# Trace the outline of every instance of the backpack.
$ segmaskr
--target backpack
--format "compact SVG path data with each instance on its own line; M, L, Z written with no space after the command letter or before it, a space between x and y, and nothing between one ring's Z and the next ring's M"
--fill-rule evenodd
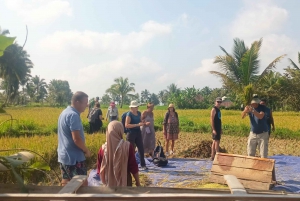
M129 131L129 129L125 127L125 123L127 114L128 112L129 114L130 117L131 115L130 111L128 111L124 113L123 113L121 117L121 119L124 129L124 133L130 132ZM138 115L142 116L141 115L141 114L138 110Z
M159 166L157 167L162 167L167 165L168 164L168 160L165 155L163 150L163 146L162 148L160 141L158 141L157 146L154 151L153 161L154 165Z
M121 121L123 125L124 129L124 133L127 133L129 131L128 128L125 127L125 123L127 114L129 111L125 112L124 112L121 117Z
M93 108L90 112L88 116L88 121L91 123L95 123L96 119L100 117L96 117L98 116L98 112L96 112L100 109L96 108Z

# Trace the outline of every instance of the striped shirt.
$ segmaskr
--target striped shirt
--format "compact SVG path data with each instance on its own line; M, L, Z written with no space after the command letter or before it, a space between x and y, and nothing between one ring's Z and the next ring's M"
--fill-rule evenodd
M118 119L119 116L117 107L111 108L113 107L109 106L107 111L106 118L109 118L111 116L117 116Z

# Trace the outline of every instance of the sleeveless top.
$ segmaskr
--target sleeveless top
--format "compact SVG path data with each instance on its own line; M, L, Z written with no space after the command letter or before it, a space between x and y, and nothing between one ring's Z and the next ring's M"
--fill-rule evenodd
M219 134L221 131L222 124L221 123L221 112L219 108L215 106L214 107L214 108L216 112L215 116L214 117L214 126L217 133Z

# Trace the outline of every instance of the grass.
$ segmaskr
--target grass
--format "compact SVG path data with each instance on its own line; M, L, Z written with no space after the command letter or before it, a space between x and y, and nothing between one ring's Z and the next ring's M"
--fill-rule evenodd
M29 108L29 107L18 107L14 108L6 108L7 113L12 115L15 120L12 123L12 127L10 127L11 123L9 120L10 116L6 114L0 114L0 135L5 136L42 135L47 135L57 132L57 119L64 108L36 107ZM206 133L211 132L210 123L210 110L177 110L180 121L180 130L183 132ZM300 139L300 114L297 112L273 112L274 116L276 131L271 135L279 139ZM240 111L228 110L222 110L222 121L224 134L238 136L247 136L250 128L249 123L249 118L241 119ZM154 111L155 124L155 128L158 132L162 130L162 124L166 110L165 106L157 106ZM81 116L85 131L88 131L89 126L87 118L87 109ZM124 109L119 109L120 114L129 110L124 105ZM103 125L103 132L106 129L108 122L104 120ZM102 109L104 116L106 113L107 109L106 107ZM139 108L142 111L146 109L144 105Z

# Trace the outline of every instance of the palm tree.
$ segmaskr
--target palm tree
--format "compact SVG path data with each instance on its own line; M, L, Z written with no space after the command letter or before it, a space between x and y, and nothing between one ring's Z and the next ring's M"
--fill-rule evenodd
M292 65L295 69L300 70L300 67L295 64L295 62L291 61L293 60L289 58L290 61ZM298 52L298 62L300 66L300 52Z
M31 82L33 83L35 94L35 101L37 102L41 102L39 101L44 99L46 94L47 94L47 89L46 91L47 86L47 82L46 84L45 79L41 79L39 75L38 77L36 74L36 76L31 78Z
M261 81L265 75L273 69L274 69L276 65L285 55L279 56L266 67L261 74L259 74L260 62L259 57L259 53L262 43L262 38L258 41L254 41L249 49L245 44L244 41L237 38L234 39L233 54L229 54L223 47L220 47L225 54L224 56L216 56L214 63L218 63L221 71L210 71L210 73L220 77L222 81L225 88L228 89L234 93L239 94L245 105L248 105L251 100L252 96L256 89L261 83Z
M177 86L177 85L173 83L168 86L167 87L169 94L177 94L180 90Z
M4 104L5 105L6 104L14 98L17 94L19 88L19 84L24 85L31 75L30 75L33 64L29 58L30 57L27 53L22 47L17 44L13 44L6 48L4 52L3 56L0 57L0 78L2 78L7 84L6 92L7 96L6 100Z
M141 92L141 102L143 102L148 101L149 103L151 93L146 89L145 90Z
M111 87L105 91L107 92L105 93L110 93L117 96L120 96L120 102L121 100L120 108L122 108L124 101L124 100L126 96L133 97L135 96L132 94L128 94L131 92L135 92L135 87L134 89L135 84L133 83L129 83L128 78L119 77L114 80L115 83L111 85Z

